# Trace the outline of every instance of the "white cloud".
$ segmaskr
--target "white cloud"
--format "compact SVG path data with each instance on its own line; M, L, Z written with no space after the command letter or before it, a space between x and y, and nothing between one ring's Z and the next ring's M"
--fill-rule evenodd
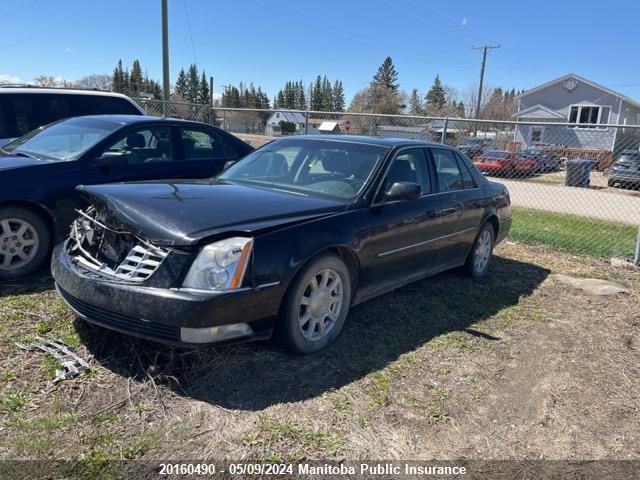
M461 24L462 26L466 26L467 22L468 22L466 16L464 19L463 17Z
M74 49L70 48L71 47L66 47L64 51L66 52L64 53L69 53L74 52Z
M223 99L222 98L222 94L220 93L214 92L212 96L214 101Z
M14 84L23 83L23 81L17 76L9 74L0 74L0 84Z

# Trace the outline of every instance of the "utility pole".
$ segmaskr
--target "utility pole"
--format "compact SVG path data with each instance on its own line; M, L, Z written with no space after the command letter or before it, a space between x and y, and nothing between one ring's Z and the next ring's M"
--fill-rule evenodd
M210 106L209 107L209 123L213 125L213 113L214 101L213 97L214 81L214 77L210 75L209 82Z
M475 119L479 119L482 93L484 78L487 50L490 49L500 48L500 45L482 45L484 46L472 47L472 49L483 50L483 55L481 67L479 88L476 106L475 115ZM474 130L477 136L477 123L476 121Z
M169 106L168 104L170 92L169 59L168 21L168 13L167 0L161 0L162 12L162 44L163 66L163 116L167 117Z

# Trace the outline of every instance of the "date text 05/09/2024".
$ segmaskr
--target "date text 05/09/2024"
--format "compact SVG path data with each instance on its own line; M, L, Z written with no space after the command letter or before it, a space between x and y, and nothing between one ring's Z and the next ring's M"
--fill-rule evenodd
M214 463L164 463L159 465L158 474L163 475L205 474L226 473L233 475L249 476L254 475L280 475L297 473L299 475L353 475L358 474L366 476L385 475L466 475L466 468L462 466L441 465L433 464L426 465L415 462L399 464L395 463L381 463L341 464L315 464L301 463L296 465L284 463L278 464L272 463L268 464L252 463L232 463L216 468Z

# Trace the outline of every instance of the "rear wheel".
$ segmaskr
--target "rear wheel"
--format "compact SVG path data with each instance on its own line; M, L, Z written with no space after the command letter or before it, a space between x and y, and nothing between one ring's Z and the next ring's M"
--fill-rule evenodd
M467 258L465 265L465 269L468 275L474 278L480 278L486 275L488 271L492 255L495 239L493 225L488 222L483 225L474 242L472 249Z
M323 255L313 261L299 273L289 288L285 298L278 325L279 335L291 351L300 354L313 353L324 348L335 340L343 328L348 312L351 300L351 281L348 269L341 259L333 255Z
M0 209L0 279L10 279L34 273L44 264L48 255L51 239L48 227L40 215L29 209L18 207L5 207Z

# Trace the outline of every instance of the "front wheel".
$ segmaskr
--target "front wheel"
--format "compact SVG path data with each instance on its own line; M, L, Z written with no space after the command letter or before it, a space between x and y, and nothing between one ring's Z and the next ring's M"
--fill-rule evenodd
M278 328L281 338L292 352L299 354L307 354L316 352L324 348L335 340L343 328L348 312L351 300L351 278L347 267L341 259L333 255L324 255L310 262L296 277L290 286L284 301L279 320Z
M474 278L480 278L485 276L488 271L492 255L495 239L493 226L487 222L482 227L475 240L466 262L465 267L467 274Z
M0 209L0 279L8 279L15 278L33 273L43 265L48 255L51 239L48 227L42 218L36 213L31 210L19 207L5 207Z

